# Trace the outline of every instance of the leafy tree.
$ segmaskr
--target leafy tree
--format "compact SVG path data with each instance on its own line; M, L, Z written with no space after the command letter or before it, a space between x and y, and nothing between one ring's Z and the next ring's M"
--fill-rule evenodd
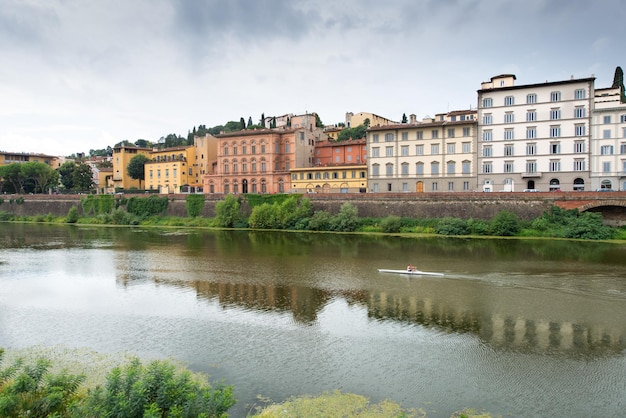
M346 202L341 206L338 214L331 218L331 229L335 231L348 232L355 231L359 221L358 215L358 211L357 207L350 203Z
M242 130L242 122L243 118L238 122L234 121L230 121L225 124L224 127L224 132L233 132ZM244 126L245 128L245 123Z
M466 235L470 232L466 221L462 219L449 217L445 217L440 219L435 229L435 232L442 235Z
M516 214L512 212L508 211L501 211L492 219L491 224L491 234L497 236L514 236L519 232L521 228L520 221Z
M400 232L401 228L401 217L394 215L390 215L384 218L383 218L380 224L382 231L386 233L391 233Z
M66 219L66 223L75 223L77 222L79 218L78 211L76 207L77 206L72 206L68 211L68 213Z
M58 173L47 164L33 161L34 162L28 162L21 164L21 173L23 177L32 181L34 185L33 190L34 194L38 192L45 193L49 188L54 187L58 184Z
M366 118L364 121L363 125L367 128L370 126L370 122L371 123L369 118Z
M402 123L404 124L408 123L408 121L407 117L405 113L403 113L402 118Z
M21 171L21 164L17 163L15 163L8 165L4 166L0 166L0 177L2 180L2 191L8 193L24 193L24 178Z
M353 128L346 128L341 131L338 136L338 141L345 141L351 139L360 139L365 137L367 132L367 127L364 125L360 125Z
M127 140L124 140L114 145L114 148L125 146L132 147L136 146L134 144Z
M72 161L68 161L63 164L57 169L60 176L60 181L66 190L74 190L74 172L76 168L76 163Z
M230 228L233 227L239 223L241 217L240 210L240 203L238 198L231 194L227 194L223 200L217 203L215 208L216 214L215 223L220 227Z
M205 198L203 194L191 194L186 197L186 205L187 213L188 217L196 217L200 216L204 207L205 202Z
M74 180L74 187L78 190L84 190L82 191L92 190L94 186L93 176L93 172L90 166L86 164L76 164L73 174Z
M315 126L323 129L324 125L321 120L318 114L316 113L314 113L316 121L316 122Z
M97 167L101 169L104 168L112 168L113 166L112 162L107 160L106 160L99 162L97 165Z
M331 219L330 215L327 211L319 210L314 212L313 216L310 218L307 229L314 231L326 231L330 229Z
M150 142L144 139L138 139L135 141L135 145L138 147L142 148L146 148L150 147Z
M143 154L138 154L131 159L127 167L127 173L132 179L139 180L139 186L141 189L141 183L145 178L145 170L144 172L145 165L149 160L149 158Z

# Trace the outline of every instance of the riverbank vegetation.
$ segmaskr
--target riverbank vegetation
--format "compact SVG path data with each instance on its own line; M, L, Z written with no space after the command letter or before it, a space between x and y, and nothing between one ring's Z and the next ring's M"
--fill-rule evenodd
M0 416L9 418L30 416L37 417L73 418L78 417L143 417L147 418L168 417L228 417L228 410L235 406L234 387L222 384L210 385L205 375L191 372L179 364L170 361L154 360L145 364L135 357L123 356L121 363L113 365L113 356L105 356L82 349L30 349L10 352L8 356L0 347ZM408 409L388 399L374 404L365 396L335 391L313 396L295 397L281 403L273 403L260 397L262 405L249 407L248 417L267 418L279 417L284 418L311 416L326 417L361 417L376 418L399 417L409 418L428 417L424 409ZM451 414L451 418L490 418L491 415L468 409ZM54 357L54 362L42 356L43 352Z
M323 210L313 210L310 200L301 195L228 195L221 201L217 203L215 216L211 218L201 217L204 204L204 195L188 195L186 203L187 217L165 216L169 198L159 196L122 198L111 195L88 195L82 201L82 216L74 206L68 212L66 217L55 217L49 214L26 217L18 217L8 212L0 211L0 221L11 221L86 224L163 226L221 228L239 228L285 230L382 233L433 234L452 236L483 236L563 238L593 240L626 239L626 229L604 226L601 214L593 212L580 212L576 210L565 210L555 206L533 220L522 220L514 213L502 210L492 220L451 218L447 217L434 219L401 217L392 215L381 218L360 217L357 208L349 203L344 203L336 214Z

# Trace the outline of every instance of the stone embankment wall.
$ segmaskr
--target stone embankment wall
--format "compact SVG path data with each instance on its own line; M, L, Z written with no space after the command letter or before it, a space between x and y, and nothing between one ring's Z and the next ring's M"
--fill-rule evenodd
M337 213L343 203L350 202L358 208L359 215L365 217L382 217L393 215L404 217L427 218L455 217L465 219L490 219L502 210L511 211L523 219L533 219L555 204L555 194L544 195L525 193L443 193L421 194L368 194L316 194L306 195L311 201L314 210L326 210L332 214ZM19 196L3 196L0 210L12 213L19 216L30 216L50 214L64 217L72 206L77 207L79 214L83 214L80 195L24 195L22 203L17 203ZM169 201L166 215L185 217L187 213L185 201L187 195L167 195ZM223 195L206 195L203 217L215 217L215 205L223 199ZM244 204L243 210L249 213L250 209Z

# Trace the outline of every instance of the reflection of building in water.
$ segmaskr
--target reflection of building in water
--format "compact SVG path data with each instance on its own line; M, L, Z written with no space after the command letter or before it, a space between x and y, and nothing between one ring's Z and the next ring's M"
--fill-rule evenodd
M269 311L291 311L297 321L307 323L316 321L318 311L323 307L331 296L328 292L319 289L297 286L285 286L259 285L228 283L217 283L202 281L195 281L192 285L195 289L199 298L212 299L217 297L221 305L237 305L252 309L257 309Z
M370 293L366 301L371 317L379 319L391 319L458 332L471 332L493 347L534 352L563 352L568 353L601 354L609 352L619 353L626 348L626 326L620 321L595 321L593 317L575 317L570 320L560 319L555 315L553 320L548 315L550 311L549 305L542 311L530 309L521 317L517 311L518 306L509 306L508 312L506 307L499 312L487 312L485 308L488 304L484 302L474 306L471 301L460 300L455 303L449 303L423 295L396 295L382 291Z

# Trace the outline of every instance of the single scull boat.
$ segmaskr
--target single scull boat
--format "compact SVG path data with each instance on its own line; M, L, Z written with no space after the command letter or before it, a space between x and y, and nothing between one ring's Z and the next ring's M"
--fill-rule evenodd
M384 269L378 269L379 272L384 273L391 273L400 274L413 275L434 276L444 276L444 274L442 273L435 272L431 272L416 270L411 270L403 269L405 270Z

